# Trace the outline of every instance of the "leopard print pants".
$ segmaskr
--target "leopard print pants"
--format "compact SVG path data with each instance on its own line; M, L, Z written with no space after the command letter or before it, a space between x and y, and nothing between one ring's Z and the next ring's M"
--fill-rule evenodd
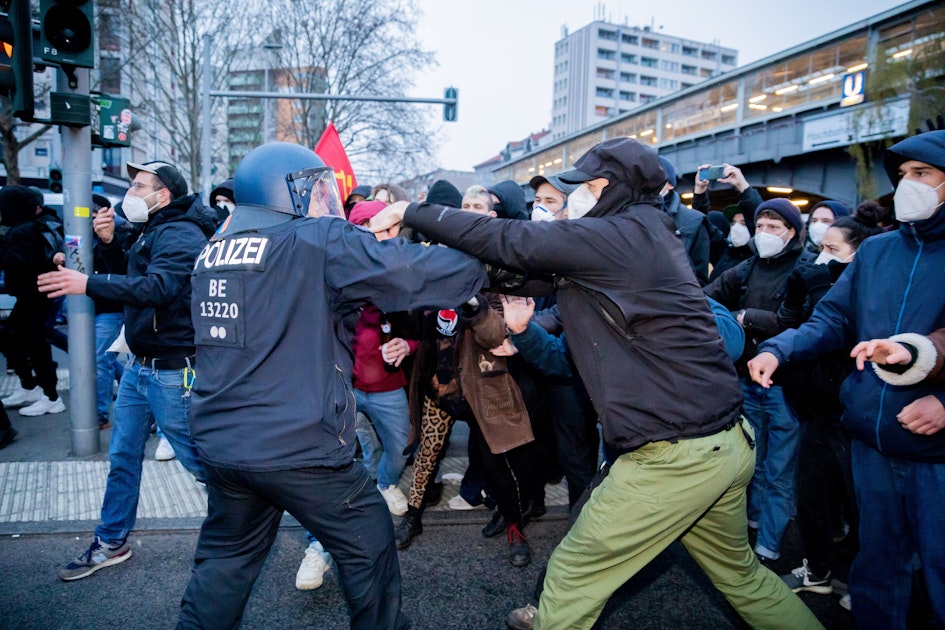
M453 424L454 420L448 413L439 408L429 396L424 396L421 419L419 447L415 455L413 470L413 477L409 493L408 504L418 509L422 506L424 495L431 477L436 469L436 465Z

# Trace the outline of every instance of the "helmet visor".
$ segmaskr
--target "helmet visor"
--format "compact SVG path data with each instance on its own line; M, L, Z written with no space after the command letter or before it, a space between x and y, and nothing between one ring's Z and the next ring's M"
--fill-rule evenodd
M308 216L312 217L333 216L344 218L343 207L333 169L329 167L317 167L291 173L286 178L295 212L299 216Z

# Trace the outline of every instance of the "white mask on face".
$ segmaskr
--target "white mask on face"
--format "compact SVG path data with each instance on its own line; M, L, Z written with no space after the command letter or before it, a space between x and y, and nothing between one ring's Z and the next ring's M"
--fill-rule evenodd
M216 204L221 208L224 209L229 213L232 213L235 207L235 203L228 201L221 201Z
M747 244L751 240L751 235L748 227L740 223L735 223L731 225L729 238L732 246L735 247L741 247Z
M811 223L808 230L809 236L812 242L817 245L821 245L822 242L827 230L829 229L830 225L822 222L818 222L814 223Z
M145 200L159 192L159 189L142 198L127 192L122 203L122 209L127 219L134 223L142 223L148 220L150 213L154 206L149 206Z
M569 219L577 219L582 217L588 213L596 204L598 200L591 191L589 187L585 185L581 185L568 196L567 208Z
M937 190L943 186L945 182L934 188L926 184L903 178L899 183L894 195L895 217L901 222L910 222L926 220L935 214L937 210L942 204L938 199Z
M759 257L764 258L769 258L777 255L785 249L786 243L782 237L788 231L786 230L779 235L776 235L763 232L759 232L755 234L755 243Z
M813 264L826 264L832 261L835 261L841 263L848 263L853 257L855 253L851 253L851 255L844 259L841 259L837 256L826 251L821 252L815 260Z
M531 221L555 221L555 214L541 205L535 204L532 209L531 216Z

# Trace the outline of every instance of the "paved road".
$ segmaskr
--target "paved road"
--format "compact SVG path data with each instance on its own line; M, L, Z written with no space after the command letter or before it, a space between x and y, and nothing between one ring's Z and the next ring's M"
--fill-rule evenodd
M57 578L56 570L86 548L96 521L106 472L108 431L103 432L103 452L86 458L71 457L69 413L25 419L13 410L10 418L21 434L18 441L0 453L0 629L172 628L175 623L179 601L187 581L201 515L201 495L178 464L147 462L138 526L131 536L134 556L128 561L71 584ZM549 488L549 515L527 527L535 558L529 566L518 570L507 563L505 539L484 540L479 531L490 515L486 511L456 512L446 509L445 502L459 490L456 482L447 484L443 503L426 515L424 534L400 556L403 579L404 608L417 629L502 629L508 611L527 602L541 568L565 530L566 489L562 486ZM601 618L598 628L742 628L743 624L678 544L667 550L612 598ZM304 534L295 521L287 517L247 608L242 628L316 628L329 630L347 628L347 616L334 573L317 592L296 592L293 579L305 547ZM851 627L851 615L838 605L836 596L802 595L827 628L843 630ZM446 469L461 472L465 464L464 426L458 425ZM774 568L783 573L800 563L796 533L792 527L785 542L784 561ZM6 395L13 382L0 377L0 396ZM63 374L61 385L67 387L68 374ZM147 451L153 455L154 440Z

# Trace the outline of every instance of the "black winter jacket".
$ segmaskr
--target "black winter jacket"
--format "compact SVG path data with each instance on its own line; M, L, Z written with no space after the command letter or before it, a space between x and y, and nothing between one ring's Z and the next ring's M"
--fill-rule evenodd
M753 257L728 270L705 288L705 293L733 312L744 310L743 326L747 335L744 353L736 365L741 375L747 375L746 361L756 355L757 345L785 329L778 321L777 312L786 294L786 281L796 267L804 248L796 233L784 250L778 255L768 258Z
M86 293L95 300L107 299L124 303L125 338L134 355L152 358L176 358L193 355L195 350L190 298L191 293L190 276L195 260L215 230L215 217L203 204L198 194L178 197L151 216L137 240L126 253L117 237L99 249L101 256L107 260L102 263L113 269L127 268L127 275L96 274L89 277Z
M659 204L658 196L640 195L623 182L606 186L598 203L585 217L574 221L534 222L502 220L426 204L410 204L404 222L445 244L475 255L492 264L556 275L557 301L575 364L593 402L607 446L622 454L650 442L713 434L734 420L740 412L741 392L732 364L725 352L709 308L667 214L651 204ZM640 182L629 182L639 190Z

